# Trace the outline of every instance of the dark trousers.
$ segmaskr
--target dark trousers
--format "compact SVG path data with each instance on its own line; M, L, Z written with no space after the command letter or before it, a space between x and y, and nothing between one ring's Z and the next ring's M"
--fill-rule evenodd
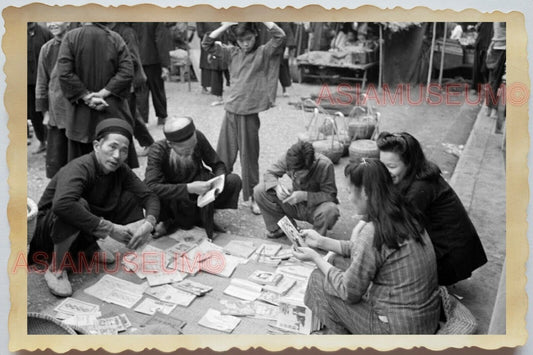
M225 178L224 190L218 195L214 202L202 208L197 207L197 200L198 196L193 194L189 195L189 199L183 200L172 200L160 199L161 209L160 220L165 222L171 228L175 228L190 229L197 225L204 227L209 238L212 238L213 234L214 211L217 209L237 209L239 194L242 187L242 183L240 177L235 174L228 174ZM212 174L201 176L196 180L207 180L213 177Z
M73 255L78 255L78 253L83 251L95 244L96 240L94 236L82 232L67 220L63 220L53 213L52 209L39 211L34 235L30 245L28 260L29 264L35 263L35 253L45 253L45 259L49 259L54 249L54 245L61 242L74 235L78 236L72 245L69 252ZM123 225L138 221L144 217L142 206L138 202L135 196L126 190L122 195L116 209L109 214L110 215L100 216L114 223ZM86 200L80 199L86 210L90 210L90 207Z
M476 90L479 94L482 85L488 82L488 78L489 72L488 68L486 66L486 56L487 52L486 49L480 50L475 53L473 65L472 70L472 89Z
M63 167L68 161L68 140L65 134L65 129L60 129L54 126L48 126L47 131L47 141L46 164L46 177L52 179L62 166Z
M201 86L204 88L206 88L211 86L211 74L212 70L210 69L202 68L201 71Z
M498 97L498 89L500 88L502 81L502 77L505 72L506 54L506 50L494 50L494 51L498 57L495 68L491 69L489 72L489 91L486 95L486 103L488 107L493 108L497 108L498 103L501 98Z
M217 153L226 166L229 172L233 172L233 167L238 154L240 159L243 188L243 200L246 201L253 196L253 188L259 183L259 149L260 151L259 136L260 120L258 114L240 115L226 112L219 136L217 148Z
M288 58L282 58L280 62L279 76L279 80L283 88L290 87L292 83L291 78L289 66Z
M139 111L136 104L136 93L132 92L128 98L128 103L132 117L134 118L134 125L133 130L134 136L142 147L147 147L154 143L154 139L149 132L144 121L143 120Z
M283 216L287 216L292 219L303 220L313 224L313 229L317 231L321 235L325 236L328 230L334 226L340 215L337 204L330 202L324 202L316 206L308 207L306 202L299 203L294 205L283 203L278 199L276 193L272 190L266 191L263 184L256 186L254 190L254 198L261 210L262 214L267 230L272 232L279 228L277 223Z
M162 72L160 64L153 64L151 65L143 65L143 68L147 77L147 85L144 85L142 90L139 91L137 95L137 106L144 122L148 124L149 112L149 95L151 92L152 98L152 102L154 107L155 113L158 118L167 118L167 105L165 89L163 80L161 77Z
M28 117L32 123L37 139L42 143L46 143L46 128L43 124L43 114L36 111L35 102L35 85L27 85L27 113Z
M211 72L210 76L211 78L211 93L216 96L222 96L223 94L223 71L217 70L210 70Z

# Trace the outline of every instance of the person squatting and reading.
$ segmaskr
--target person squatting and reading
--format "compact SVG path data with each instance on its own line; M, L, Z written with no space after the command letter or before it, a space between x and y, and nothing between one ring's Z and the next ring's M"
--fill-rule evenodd
M285 215L292 219L304 220L312 224L314 229L323 235L334 226L340 215L338 206L337 191L333 162L323 155L315 152L312 143L300 141L291 146L283 156L267 170L264 176L264 183L256 186L254 195L263 216L267 230L266 238L278 238L284 235L283 231L278 227L277 222ZM286 191L281 190L278 180L286 174L292 179L292 187Z
M223 232L224 228L214 222L214 209L236 209L242 184L240 177L232 173L228 173L225 165L202 132L196 129L193 120L188 117L169 117L162 130L166 139L154 143L150 149L145 176L145 181L149 188L157 194L162 204L161 221L157 227L155 235L159 236L163 235L177 227L189 229L197 225L204 226L207 235L211 240L214 231ZM225 175L224 187L221 193L216 197L215 201L201 208L197 206L198 196L210 190L210 183L206 181L218 175Z

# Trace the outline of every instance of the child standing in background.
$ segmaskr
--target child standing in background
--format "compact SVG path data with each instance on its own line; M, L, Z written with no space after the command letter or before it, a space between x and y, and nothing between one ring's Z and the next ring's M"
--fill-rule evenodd
M273 37L265 44L260 46L257 40L258 31L255 24L250 22L243 23L223 22L220 27L204 38L202 46L207 52L227 60L232 84L224 106L226 111L218 140L217 153L231 173L238 153L242 165L243 199L246 203L251 198L249 205L254 214L260 214L260 210L253 198L253 187L259 183L259 137L258 133L260 125L258 113L268 109L273 105L270 93L272 84L277 86L281 56L285 43L285 34L274 22L263 22ZM238 46L219 44L215 44L216 39L228 29L235 25L234 31Z

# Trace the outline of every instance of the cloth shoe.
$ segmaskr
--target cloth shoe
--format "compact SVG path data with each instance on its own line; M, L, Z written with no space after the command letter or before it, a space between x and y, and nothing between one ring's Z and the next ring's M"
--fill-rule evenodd
M274 231L267 231L266 236L266 238L271 239L277 239L282 237L285 236L284 232L279 228L278 228Z
M212 102L210 105L214 107L215 106L223 105L224 104L224 100L222 98L218 98L220 99L217 99L217 101Z
M261 211L255 200L252 199L251 205L250 206L251 210L254 215L261 215Z
M62 270L60 274L55 274L48 268L44 275L45 280L50 291L53 294L60 297L68 297L72 295L72 288L70 283L68 277L66 270Z

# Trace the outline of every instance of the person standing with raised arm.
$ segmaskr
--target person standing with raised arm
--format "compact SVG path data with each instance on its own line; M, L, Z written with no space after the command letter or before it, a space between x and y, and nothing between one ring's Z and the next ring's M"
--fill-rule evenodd
M227 61L232 81L232 85L225 101L225 115L218 140L217 153L231 173L238 152L242 166L243 196L244 202L251 200L249 204L253 214L261 214L260 210L253 198L253 189L259 182L259 133L260 122L258 113L269 109L273 103L269 94L271 85L277 85L277 80L270 82L269 77L278 77L280 60L285 42L285 34L274 22L264 22L273 37L265 44L260 46L257 40L258 32L255 23L248 22L244 23L223 22L220 27L204 38L201 46L208 52L222 58ZM215 42L218 37L232 26L238 46L220 44Z

